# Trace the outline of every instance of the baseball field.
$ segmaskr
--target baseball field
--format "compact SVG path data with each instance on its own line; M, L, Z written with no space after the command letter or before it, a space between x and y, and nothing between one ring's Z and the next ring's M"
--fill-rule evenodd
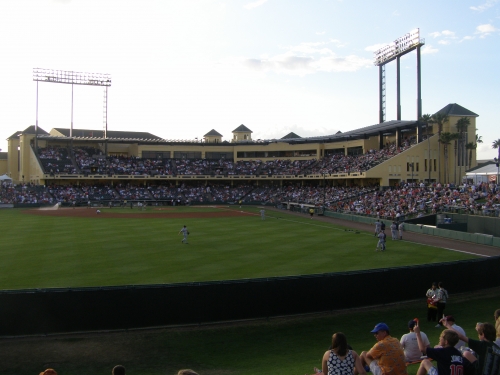
M296 215L267 208L265 220L260 219L259 207L222 206L218 207L178 207L138 209L96 209L20 210L0 210L2 237L0 272L0 290L12 289L150 284L279 276L391 267L474 258L475 255L406 241L388 241L386 252L374 252L377 241L371 232L344 226L316 217L311 220L307 214ZM418 316L432 343L436 343L441 329L434 328L435 322L425 322L425 302L421 301L375 308L335 312L320 315L196 327L172 327L163 329L0 339L0 374L28 375L41 372L46 368L55 368L59 374L109 374L115 364L124 364L128 373L150 375L173 375L181 368L193 368L203 375L304 374L313 372L313 367L318 366L334 332L345 332L351 345L360 353L374 345L374 337L369 332L378 321L385 321L391 328L391 334L398 338L407 331L406 322ZM472 332L476 321L491 321L491 314L498 307L498 290L459 296L452 295L447 312L456 316L459 325ZM179 232L185 224L189 229L188 244L182 244ZM408 366L408 374L415 375L419 365Z
M192 207L149 207L145 210L125 208L101 208L99 214L95 208L60 208L56 210L0 210L0 225L2 232L2 261L0 265L0 290L18 289L155 284L223 280L311 274L411 265L474 258L472 254L451 251L406 241L391 241L388 230L387 252L375 252L377 241L373 233L336 225L304 215L291 215L286 212L266 209L265 221L261 217L257 206L196 206ZM189 229L188 244L181 243L183 236L179 232L184 224Z

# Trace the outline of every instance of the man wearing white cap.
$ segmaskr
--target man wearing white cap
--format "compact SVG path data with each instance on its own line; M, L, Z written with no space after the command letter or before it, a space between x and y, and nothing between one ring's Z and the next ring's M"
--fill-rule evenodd
M375 336L377 343L367 352L362 352L360 356L363 365L369 366L370 371L375 375L407 375L405 356L404 351L399 341L391 336L390 335L389 327L384 323L378 323L371 332Z

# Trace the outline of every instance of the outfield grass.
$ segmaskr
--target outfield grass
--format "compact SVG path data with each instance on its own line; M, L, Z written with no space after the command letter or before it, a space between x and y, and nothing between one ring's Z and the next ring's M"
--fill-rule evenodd
M2 230L2 241L0 269L0 290L11 289L153 284L282 276L392 267L475 258L470 255L403 241L388 242L388 251L384 253L374 251L377 242L372 233L347 231L342 227L281 212L268 211L268 220L261 221L257 207L246 207L247 216L243 217L200 219L157 218L153 219L117 218L106 218L107 208L99 218L46 217L26 214L18 209L0 210L0 226ZM194 207L182 207L168 210L171 212L195 212L221 209ZM189 245L181 245L180 229L185 223L190 230ZM120 212L126 217L128 213L141 213L136 209L113 209L113 213Z
M0 374L34 375L49 367L55 368L59 374L68 375L109 374L113 365L122 364L127 368L127 373L146 375L175 375L180 368L191 368L203 375L246 375L267 374L272 375L311 374L314 366L319 367L322 356L330 344L332 334L339 331L344 332L353 348L359 353L372 347L376 341L370 331L379 321L387 322L391 330L391 335L399 339L407 330L407 322L416 317L420 319L422 330L428 335L431 345L435 345L442 330L434 327L435 323L426 322L425 290L421 290L423 299L419 302L347 311L324 315L250 322L230 325L216 325L208 326L82 335L70 335L0 340ZM474 329L476 322L492 322L493 312L500 307L497 290L492 291L488 297L479 297L473 293L460 296L454 295L450 285L450 298L446 312L455 316L457 323L473 338L477 337ZM408 368L410 375L415 375L419 365L413 365Z

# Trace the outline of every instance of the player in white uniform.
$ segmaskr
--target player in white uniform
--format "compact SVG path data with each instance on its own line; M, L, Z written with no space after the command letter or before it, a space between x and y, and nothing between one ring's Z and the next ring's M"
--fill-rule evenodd
M262 209L260 210L261 220L265 220L265 211L266 210Z
M392 240L397 240L398 238L398 227L395 221L391 225L391 232Z
M178 234L183 234L183 238L181 242L187 244L188 244L188 235L189 233L187 228L185 224L181 229Z

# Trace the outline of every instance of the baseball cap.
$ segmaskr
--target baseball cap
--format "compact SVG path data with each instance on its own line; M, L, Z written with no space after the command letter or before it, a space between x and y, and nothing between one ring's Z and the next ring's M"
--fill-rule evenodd
M413 319L409 321L408 324L408 328L413 329L416 324L415 319L414 321Z
M374 333L376 333L380 331L385 331L389 332L389 326L388 328L387 324L381 322L376 325L372 331L369 332Z

